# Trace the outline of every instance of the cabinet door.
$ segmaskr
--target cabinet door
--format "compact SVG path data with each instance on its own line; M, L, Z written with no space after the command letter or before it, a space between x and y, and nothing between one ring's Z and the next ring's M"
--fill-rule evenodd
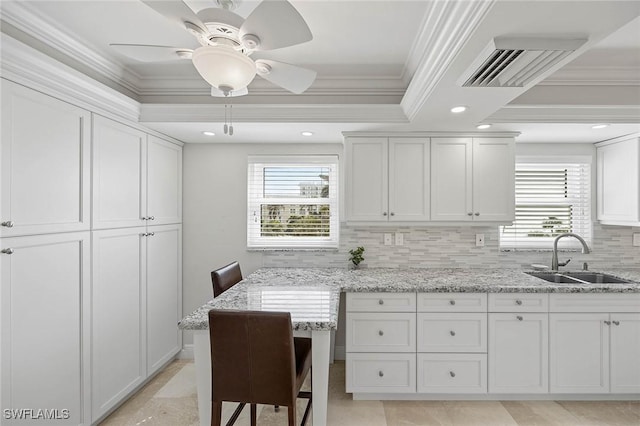
M548 315L541 313L490 313L489 318L489 393L548 393Z
M92 289L92 404L93 422L98 419L143 381L146 377L145 356L146 339L143 320L145 318L144 289L142 285L145 279L144 255L146 247L145 227L138 227L93 232L92 251L93 272Z
M148 225L154 225L177 223L181 223L182 189L182 147L153 136L149 134L147 149L147 215L150 219Z
M152 374L178 353L181 347L181 334L176 325L181 316L181 279L182 275L181 266L181 225L166 225L164 226L154 226L148 228L150 234L147 238L147 260L146 264L147 274L146 289L147 321L147 368L148 374Z
M481 221L500 221L509 222L515 220L515 161L514 142L512 138L473 139L473 206L474 220Z
M611 393L640 393L640 314L611 314L611 350L610 354L611 358Z
M389 140L389 221L428 221L430 216L430 143L428 138L398 138Z
M90 347L89 320L90 246L90 232L81 232L1 239L2 250L13 249L13 254L1 254L2 280L0 293L1 307L1 379L2 409L55 409L60 417L68 415L67 419L56 420L55 424L66 425L90 424L90 394L86 391L90 386L90 373L89 369ZM13 422L4 418L2 424L26 424L24 420Z
M1 180L2 204L0 221L11 222L12 227L0 226L0 237L23 235L88 230L90 225L89 210L90 194L88 185L90 176L90 115L87 111L24 87L2 80Z
M473 221L472 198L472 138L431 138L431 221Z
M640 222L640 139L636 138L619 142L597 148L597 216L600 221L627 224Z
M610 327L606 323L609 319L609 314L581 313L558 313L549 315L550 327L550 393L605 393L609 391L609 339Z
M93 223L93 229L118 228L123 227L142 226L147 223L142 219L146 216L146 135L142 132L117 122L93 114L93 175L92 179L93 199L92 211Z
M388 144L386 138L350 138L346 140L347 160L346 170L347 174L346 203L346 212L347 220L358 221L388 221Z

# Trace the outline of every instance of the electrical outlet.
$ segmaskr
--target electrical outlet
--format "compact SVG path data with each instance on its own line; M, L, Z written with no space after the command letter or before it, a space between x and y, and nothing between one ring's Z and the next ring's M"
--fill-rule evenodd
M384 245L387 246L393 245L393 234L389 233L384 233Z
M476 247L484 247L485 243L485 238L484 234L476 234Z
M634 233L633 236L633 240L632 245L635 247L640 247L640 233Z
M402 246L404 243L403 233L397 232L395 234L395 245L398 246Z

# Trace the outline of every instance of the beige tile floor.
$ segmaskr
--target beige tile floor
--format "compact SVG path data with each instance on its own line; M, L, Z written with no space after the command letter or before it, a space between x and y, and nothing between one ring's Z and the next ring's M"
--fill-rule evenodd
M330 367L328 418L329 426L519 426L640 426L640 401L618 402L527 401L353 401L344 391L344 362L337 362ZM195 379L195 369L192 362L179 360L171 364L104 421L100 426L190 426L198 424ZM257 425L264 426L287 425L285 409L276 414L271 406L260 406ZM246 407L236 425L249 426L248 411ZM235 404L224 405L223 424L235 408ZM298 411L301 417L306 400L299 400Z

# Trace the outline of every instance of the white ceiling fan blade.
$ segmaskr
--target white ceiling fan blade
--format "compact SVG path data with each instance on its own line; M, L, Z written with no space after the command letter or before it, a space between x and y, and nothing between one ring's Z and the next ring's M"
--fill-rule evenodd
M211 87L211 96L216 97L236 97L243 96L248 94L248 90L246 87L241 89L231 91L228 95L224 95L226 94L221 90L215 87Z
M260 76L274 84L279 86L295 94L300 94L309 88L316 78L316 71L281 62L270 60L261 59L256 61L257 72Z
M185 28L185 22L189 22L193 24L201 30L203 35L204 34L208 33L207 28L194 11L181 0L143 0L141 1L165 17L181 26L181 28Z
M181 48L166 46L148 45L126 44L109 44L112 48L123 55L142 62L164 62L185 59L191 59L192 53L192 49Z
M306 22L297 10L287 0L263 0L246 19L240 30L240 38L247 47L254 50L271 50L299 44L312 40L313 36ZM251 36L257 37L259 41L255 47L251 42L255 40ZM249 35L250 41L246 40Z

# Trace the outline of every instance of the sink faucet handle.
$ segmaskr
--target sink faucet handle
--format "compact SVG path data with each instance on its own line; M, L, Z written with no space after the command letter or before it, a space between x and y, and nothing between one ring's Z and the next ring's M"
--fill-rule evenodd
M570 257L566 262L560 262L559 261L558 266L565 266L570 263L571 259Z

